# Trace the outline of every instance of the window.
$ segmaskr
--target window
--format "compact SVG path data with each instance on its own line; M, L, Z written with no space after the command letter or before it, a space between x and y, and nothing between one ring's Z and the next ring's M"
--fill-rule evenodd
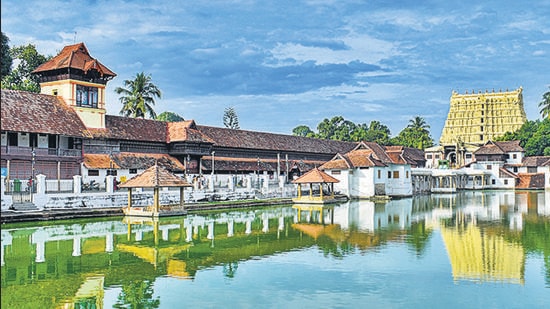
M503 179L504 185L508 185L508 179L504 179L504 181Z
M486 168L487 170L491 170L492 169L492 165L487 165Z
M408 180L409 176L409 171L406 171L406 177Z
M482 125L480 128L481 133L482 132L484 131L484 127Z
M11 146L18 146L18 137L17 133L10 133L12 132L8 133L8 145Z
M512 155L513 159L517 159L517 154L514 154Z
M481 141L483 141L483 135L481 135L479 136Z
M466 154L465 155L466 160L467 159L471 159L472 158L472 154L468 153Z
M483 116L484 115L484 111L481 111L481 115Z
M481 118L480 121L482 123L484 123L484 118Z
M98 89L94 87L89 87L80 85L76 85L76 104L77 106L97 108L98 104Z
M399 171L394 171L393 174L393 178L399 178Z
M391 171L386 172L388 173L388 178L391 178Z
M57 96L58 94L58 90L57 89L53 89L52 91L52 95Z
M513 167L513 172L516 173L518 172L518 167Z
M428 159L432 159L432 154L427 154L426 157Z
M129 169L129 174L137 174L137 169Z
M492 181L492 185L495 185L496 184L496 180L494 179L492 179L491 183Z
M99 170L88 170L88 176L99 176Z
M439 153L438 155L437 153L435 156L435 159L439 159L440 157Z
M115 169L111 169L107 170L107 176L117 176L117 170Z
M527 170L528 173L536 173L537 171L537 167L528 167Z
M37 148L38 146L38 135L35 133L30 133L29 146L29 147L33 148Z
M381 170L378 170L377 173L378 179L382 178L381 177Z
M333 175L340 175L341 173L341 171L339 170L332 170L331 173Z

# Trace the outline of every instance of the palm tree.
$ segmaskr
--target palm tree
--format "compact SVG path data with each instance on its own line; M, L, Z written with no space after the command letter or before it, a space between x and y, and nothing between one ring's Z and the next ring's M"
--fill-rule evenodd
M423 132L428 132L428 130L430 127L427 123L423 117L417 116L415 117L409 121L409 125L406 127Z
M541 108L540 112L543 118L547 118L550 117L550 91L547 91L547 92L543 94L543 99L539 104L538 106Z
M151 75L146 75L143 72L136 74L135 79L131 80L124 80L124 87L118 87L114 90L117 94L121 95L120 100L123 106L119 114L128 117L143 118L147 115L152 119L156 119L156 114L152 106L155 104L155 97L161 98L161 91L151 81Z

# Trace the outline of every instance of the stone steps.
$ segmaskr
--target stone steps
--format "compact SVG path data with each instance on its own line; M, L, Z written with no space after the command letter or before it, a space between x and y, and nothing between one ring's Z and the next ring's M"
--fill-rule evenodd
M13 210L20 211L34 211L39 209L32 203L28 203L28 202L26 203L14 203L13 206Z

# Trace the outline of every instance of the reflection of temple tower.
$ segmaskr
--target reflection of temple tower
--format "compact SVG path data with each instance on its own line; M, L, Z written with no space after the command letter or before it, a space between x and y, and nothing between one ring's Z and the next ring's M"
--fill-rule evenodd
M523 284L524 280L525 254L521 245L508 242L501 236L490 233L485 233L476 226L472 225L462 228L449 228L441 225L441 232L453 271L453 278L456 280L471 280L483 282L487 281L498 282L505 282Z
M445 146L455 145L461 142L482 145L486 142L500 136L509 131L512 132L520 128L527 120L523 102L522 89L521 87L516 90L503 92L484 92L459 94L453 91L450 101L450 109L440 140L440 145Z

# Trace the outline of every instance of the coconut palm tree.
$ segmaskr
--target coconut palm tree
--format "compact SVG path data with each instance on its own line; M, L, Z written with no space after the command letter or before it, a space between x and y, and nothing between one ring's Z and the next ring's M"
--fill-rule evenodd
M543 94L543 96L542 100L539 104L538 106L541 108L540 112L543 118L547 118L550 117L550 90Z
M430 127L423 117L417 116L415 117L409 121L409 123L407 127L409 128L423 132L428 132L428 130Z
M142 72L137 74L133 80L124 80L124 87L118 87L114 90L117 94L122 95L119 99L123 106L120 112L120 115L136 118L143 118L147 115L152 119L156 119L156 114L153 108L155 102L155 98L161 98L161 91L151 81L151 75L146 75Z

